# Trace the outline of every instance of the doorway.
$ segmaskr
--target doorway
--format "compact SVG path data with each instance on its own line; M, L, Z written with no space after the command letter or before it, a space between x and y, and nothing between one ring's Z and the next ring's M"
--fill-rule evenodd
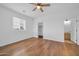
M76 19L74 18L70 19L66 19L64 22L64 42L67 43L72 44L76 44L77 37L76 33L77 35L76 28L77 30L76 23Z
M38 38L43 38L43 24L44 23L40 22L38 24Z

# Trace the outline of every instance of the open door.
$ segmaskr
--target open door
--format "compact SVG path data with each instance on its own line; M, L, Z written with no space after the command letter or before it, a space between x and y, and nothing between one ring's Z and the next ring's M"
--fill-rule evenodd
M74 19L70 19L72 20L71 25L72 30L71 31L71 40L75 43L77 43L77 25L76 27L77 24L76 19L72 18Z

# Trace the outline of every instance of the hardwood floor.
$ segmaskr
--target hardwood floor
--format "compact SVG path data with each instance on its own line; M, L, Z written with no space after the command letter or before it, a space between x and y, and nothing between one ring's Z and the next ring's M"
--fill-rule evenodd
M46 40L39 38L32 38L28 39L15 43L8 45L5 46L0 48L0 55L3 56L8 56L6 55L11 56L78 56L79 54L79 46L74 44L71 44L60 42L50 40Z
M75 44L76 44L76 43L70 40L64 40L64 43Z

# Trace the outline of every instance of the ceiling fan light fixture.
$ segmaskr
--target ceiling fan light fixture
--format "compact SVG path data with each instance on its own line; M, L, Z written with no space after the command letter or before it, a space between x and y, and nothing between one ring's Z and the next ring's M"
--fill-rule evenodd
M41 7L42 6L37 6L37 9L40 9Z

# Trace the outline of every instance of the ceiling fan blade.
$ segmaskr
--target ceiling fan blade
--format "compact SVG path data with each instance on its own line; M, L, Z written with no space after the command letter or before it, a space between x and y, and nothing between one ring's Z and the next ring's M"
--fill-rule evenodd
M40 8L40 11L43 12L43 10L44 9Z
M36 7L31 11L35 11L37 8Z
M41 4L41 6L50 6L50 4Z
M29 3L36 6L37 6L37 3Z

